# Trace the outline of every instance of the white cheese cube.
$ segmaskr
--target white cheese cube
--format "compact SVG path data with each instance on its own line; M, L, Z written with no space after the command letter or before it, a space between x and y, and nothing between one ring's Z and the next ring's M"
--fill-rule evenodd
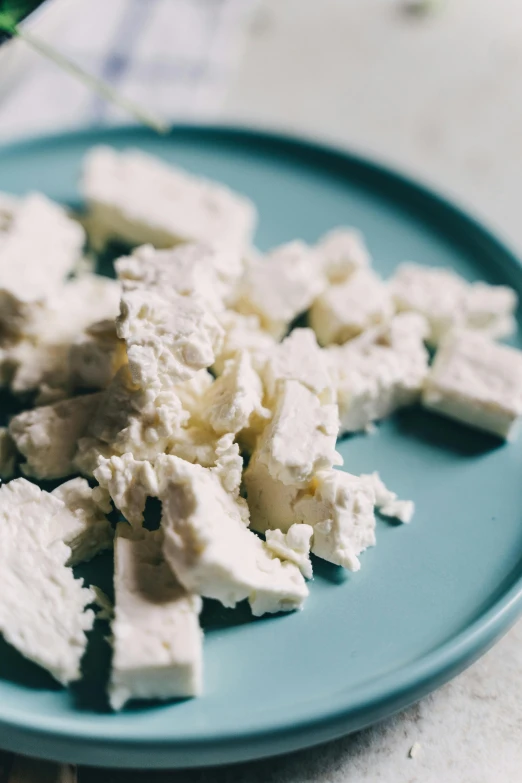
M0 427L0 479L4 481L11 479L15 471L17 452L16 446L9 432L7 427Z
M52 496L60 500L71 513L60 537L71 548L72 554L68 564L72 565L89 560L102 551L112 547L113 537L112 527L104 512L111 511L110 502L106 498L102 509L100 505L99 492L94 492L85 479L79 478L74 478L61 485L51 492Z
M289 380L299 381L325 403L336 401L336 393L330 372L329 361L329 355L319 347L315 334L312 329L302 328L296 328L278 345L274 346L270 352L261 372L269 400L273 403L280 383Z
M441 344L425 384L422 400L424 406L444 415L507 439L513 438L516 433L516 426L522 413L522 352L507 346L498 345L484 335L469 330L456 330L447 335Z
M111 381L117 372L127 361L125 343L117 337L115 324L114 320L103 320L89 326L74 342L70 347L68 356L69 364L69 373L72 385L76 388L83 388L104 389Z
M177 581L162 555L162 531L133 530L121 522L117 528L115 543L115 614L111 625L113 652L111 676L108 690L111 707L118 711L131 699L166 699L199 695L202 690L202 645L203 637L198 618L202 604L200 596L190 595Z
M16 334L23 332L27 321L32 319L34 308L42 304L66 278L79 259L85 239L84 231L80 224L68 217L64 209L40 194L32 194L11 204L12 212L5 210L0 226L0 324L11 333Z
M427 332L426 321L414 312L396 315L388 325L373 329L340 347L328 348L332 376L337 392L341 433L364 430L375 421L386 417L399 408L413 403L419 398L423 384L428 372L428 356L423 340Z
M339 227L330 231L322 237L316 245L315 249L320 260L325 275L331 283L335 284L343 282L357 270L371 266L371 259L362 234L355 228Z
M80 678L80 663L87 644L86 631L91 630L94 620L94 613L84 608L94 600L94 592L83 587L83 580L76 580L71 569L65 566L71 555L69 547L51 535L55 507L64 508L62 503L23 479L19 479L0 488L0 532L2 543L0 550L0 576L2 587L0 602L0 631L6 640L27 658L48 670L63 685Z
M306 487L315 473L319 470L342 464L343 460L335 450L335 445L339 427L338 409L336 404L322 404L316 396L298 381L285 381L280 388L276 402L273 417L260 436L256 451L258 459L266 465L272 477L286 485L301 487Z
M189 591L221 601L225 606L234 607L240 600L248 599L254 616L300 608L309 593L300 570L292 563L273 557L264 543L246 527L236 499L224 489L217 475L198 465L192 465L175 457L161 455L156 462L163 511L162 522L165 537L164 546L165 556L179 580Z
M342 344L373 326L384 323L390 319L394 311L393 303L386 285L372 269L360 268L343 283L329 287L316 299L311 308L309 317L311 326L315 332L319 341L323 345L334 343Z
M305 494L294 503L295 520L312 526L313 532L312 552L321 558L352 571L358 571L360 567L359 554L368 547L375 545L375 533L374 498L373 489L361 479L348 473L335 470L320 471L315 478L313 494Z
M380 477L378 472L366 475L361 475L360 479L369 486L375 497L375 505L381 515L388 517L394 518L403 523L409 523L413 516L415 509L415 505L413 501L409 500L400 500L395 492L389 490Z
M227 310L219 315L220 323L224 330L224 338L222 347L217 354L213 368L217 374L221 374L224 368L225 362L243 350L249 353L252 365L256 371L260 372L268 356L277 343L271 334L261 329L259 318L255 315L243 315L231 310Z
M76 452L78 440L84 435L102 399L102 394L98 393L74 398L20 413L13 418L9 425L9 434L13 439L19 452L25 457L26 462L21 465L24 474L40 479L63 478L75 472L73 461Z
M134 383L141 387L169 388L194 376L197 371L211 366L222 345L223 330L212 314L195 298L179 296L166 298L158 293L138 289L123 294L121 302L121 314L117 321L117 333L126 343L129 366Z
M246 270L239 287L238 299L235 306L240 312L257 315L260 319L262 326L278 340L283 336L292 320L307 309L323 290L326 283L320 264L314 252L306 245L298 240L275 249L257 263L253 262Z
M91 222L97 235L121 240L134 244L150 243L157 247L167 248L179 243L194 241L216 244L241 252L250 244L256 221L256 210L251 201L220 184L197 177L137 150L117 151L108 147L95 147L89 151L84 162L82 192L89 206Z
M394 276L390 281L390 290L399 311L411 311L419 313L427 319L430 325L429 342L436 346L448 331L457 327L464 327L483 332L494 338L504 337L513 333L516 326L513 315L517 302L516 292L506 286L493 286L480 282L470 284L450 269L425 267L412 263L404 263L399 266Z
M290 561L297 565L305 578L311 579L313 575L312 564L309 557L311 541L313 536L314 530L310 525L304 524L294 524L289 529L287 533L283 533L280 529L272 530L267 530L265 535L267 547L279 558Z

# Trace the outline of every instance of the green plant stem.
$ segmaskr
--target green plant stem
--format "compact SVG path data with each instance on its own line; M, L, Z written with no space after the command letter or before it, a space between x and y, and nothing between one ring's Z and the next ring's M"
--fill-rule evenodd
M87 72L73 61L56 50L46 42L17 26L13 26L8 32L24 41L34 50L50 60L70 74L78 78L85 84L110 102L118 106L133 116L139 121L160 133L166 133L169 128L168 123L145 110L133 101L123 96L117 91L100 79Z

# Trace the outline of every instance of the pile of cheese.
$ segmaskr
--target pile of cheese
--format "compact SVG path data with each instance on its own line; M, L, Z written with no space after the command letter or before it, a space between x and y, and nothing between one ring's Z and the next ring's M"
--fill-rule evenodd
M0 632L24 655L43 666L65 685L79 677L96 593L74 577L70 567L114 546L113 658L108 697L116 710L130 700L198 695L202 687L202 635L198 616L205 596L230 607L247 599L254 615L299 609L306 600L312 569L310 554L357 572L362 551L375 543L375 511L408 523L414 503L400 500L375 475L357 476L335 469L343 463L335 444L340 434L367 430L399 408L415 402L506 438L522 413L522 353L494 341L513 332L516 295L508 288L466 282L451 271L404 263L387 283L374 270L362 236L354 229L337 228L311 246L295 240L263 256L251 246L256 219L254 204L223 186L191 176L139 152L96 148L86 157L82 186L91 243L99 246L115 238L137 248L115 262L116 281L94 274L83 256L85 230L60 207L40 195L0 198L0 363L3 385L35 406L14 416L0 434L0 460L3 479L11 478L20 459L23 475L36 480L68 479L50 493L21 477L0 488ZM161 500L161 525L156 531L143 527L147 498ZM105 516L115 506L123 516L114 529ZM309 327L291 329L294 320L306 314ZM426 344L437 350L431 367Z

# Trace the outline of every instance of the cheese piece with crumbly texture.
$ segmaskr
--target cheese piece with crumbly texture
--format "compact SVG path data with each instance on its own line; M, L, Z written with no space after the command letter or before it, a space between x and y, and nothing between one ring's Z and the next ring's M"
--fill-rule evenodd
M159 482L159 494L163 507L162 522L165 537L164 546L165 556L177 577L187 590L219 601L230 608L246 598L249 602L254 615L294 610L301 607L308 593L302 574L294 564L272 556L265 543L246 527L238 507L238 501L224 489L218 475L198 465L192 465L175 457L161 455L157 460L155 466Z
M369 267L371 263L371 258L362 234L357 229L345 227L338 227L325 234L316 244L315 249L320 260L324 272L330 283L335 284L341 283L351 276L356 270Z
M199 296L215 313L224 309L224 302L231 298L234 286L242 272L243 266L242 256L233 250L196 243L190 243L167 250L156 249L150 245L144 245L134 250L131 256L118 258L115 263L115 269L125 291L141 288L156 291L167 297L170 293L186 296Z
M305 494L296 501L294 508L296 521L310 525L313 529L312 552L319 557L353 571L358 571L360 567L359 555L368 547L375 545L375 526L374 505L375 499L372 487L359 478L343 471L328 470L319 472L315 477L313 494Z
M199 695L202 690L203 666L202 646L203 636L199 623L199 616L202 606L201 597L187 593L175 577L162 555L162 531L133 530L123 522L117 526L115 542L115 573L114 577L115 597L114 618L111 624L113 653L111 675L108 689L110 704L115 711L121 709L127 701L134 699L166 699Z
M201 416L217 434L222 435L229 433L235 434L252 427L257 431L263 427L270 415L269 411L262 406L263 390L261 380L253 368L248 353L244 351L227 361L223 372L217 380L210 386L201 403Z
M156 476L150 461L146 460L138 460L130 453L126 453L121 456L114 455L109 458L101 458L98 466L94 472L95 479L99 482L100 486L108 491L117 508L121 511L130 524L137 527L142 524L147 497L158 497L158 488Z
M315 334L312 329L304 328L296 328L280 344L273 347L261 371L261 376L264 382L268 398L273 403L277 395L277 391L282 382L289 380L298 381L316 395L322 402L331 403L336 401L336 393L330 372L329 357L328 353L319 347Z
M273 417L260 436L256 450L257 458L266 465L271 476L284 484L301 488L306 487L317 471L344 463L342 457L334 450L339 427L338 409L336 404L323 405L311 391L297 381L285 381L280 388L276 403Z
M70 347L68 357L71 383L74 388L83 388L102 389L107 387L117 372L127 361L125 342L117 337L115 321L106 319L92 324L79 336L75 340Z
M263 259L248 266L238 289L238 298L234 306L242 313L257 315L260 319L262 326L278 340L283 336L292 320L305 311L325 288L326 282L318 260L311 248L299 241L294 241L273 250Z
M250 527L254 530L263 533L268 529L279 529L286 533L297 520L294 510L295 501L307 491L292 485L286 485L272 477L266 464L259 459L258 453L255 451L243 475L250 515Z
M427 267L412 263L402 263L389 282L390 290L399 311L410 311L419 313L427 319L430 325L429 342L434 346L438 345L442 338L453 328L466 328L475 330L496 338L506 337L513 333L516 327L514 314L517 304L517 295L513 290L505 286L492 286L482 282L469 283L450 269Z
M297 565L305 578L311 579L313 575L312 564L310 558L310 546L314 531L310 525L304 524L293 524L285 534L279 529L271 530L267 530L265 534L266 543L271 552L280 558L290 561Z
M404 406L414 403L420 396L422 387L428 373L428 354L423 342L428 328L424 318L414 313L404 313L395 316L388 325L377 327L342 346L333 346L327 350L339 407L341 433L364 430L375 421L382 419Z
M85 239L83 228L66 214L64 209L40 194L32 194L24 198L11 203L12 212L6 216L6 209L0 228L0 325L10 333L18 335L24 332L27 325L33 319L35 312L64 280L74 267L80 256Z
M223 329L205 305L193 297L165 297L156 292L137 289L123 294L121 301L121 314L117 321L118 336L125 340L130 370L134 383L141 387L171 388L176 384L190 379L198 371L212 365L221 347L223 336Z
M422 400L425 407L479 429L487 431L506 439L514 439L522 412L522 352L510 347L496 344L488 337L469 330L455 330L446 336L439 347L425 384Z
M179 243L195 241L221 245L241 253L250 245L256 221L256 211L252 202L221 184L197 177L137 150L131 149L119 152L104 145L90 149L85 159L81 189L88 204L93 232L100 238L122 240L131 244L149 243L156 247L167 248Z
M18 414L11 421L8 428L18 450L25 457L26 462L22 464L22 471L28 476L40 479L63 478L75 472L73 461L76 452L78 440L84 435L102 399L102 393L97 393L73 398Z
M12 645L25 657L45 668L63 685L80 678L80 665L87 643L86 632L91 629L94 621L94 613L84 608L94 600L94 592L83 587L83 580L75 579L72 570L66 566L72 552L66 544L52 537L51 532L55 506L63 507L59 501L23 479L18 479L0 488L0 532L2 543L0 550L0 577L2 584L2 599L0 603L0 631L8 643Z
M309 320L320 344L327 345L334 343L342 344L375 325L387 322L393 314L394 308L387 286L372 269L360 268L343 283L329 287L315 301L310 309Z
M219 315L219 321L224 330L224 339L220 350L216 356L213 369L218 375L222 373L226 361L232 358L242 351L247 351L250 357L253 368L258 372L262 370L267 357L277 344L273 336L261 328L259 317L255 315L244 315L231 310L227 310Z
M105 514L111 512L111 506L108 497L103 497L98 488L95 492L84 478L74 478L61 485L51 492L52 496L60 500L71 513L61 538L71 548L72 554L68 564L73 565L90 560L101 551L112 547L113 539L113 529Z
M176 384L174 390L181 403L183 410L187 412L190 417L195 417L201 410L202 402L207 392L214 382L214 378L208 370L202 369L195 373L193 377L186 381Z
M371 474L362 474L360 478L371 490L374 494L375 498L375 505L381 515L388 517L394 518L403 523L408 523L412 520L415 509L415 505L413 501L409 500L400 500L395 492L389 490L380 477L378 471Z
M17 451L16 446L9 432L7 427L0 427L0 479L6 481L12 478L14 474L17 458Z

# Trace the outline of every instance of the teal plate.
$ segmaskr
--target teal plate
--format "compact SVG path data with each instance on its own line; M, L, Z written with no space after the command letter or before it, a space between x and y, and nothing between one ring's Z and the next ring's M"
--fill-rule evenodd
M338 444L348 470L355 473L376 470L401 497L415 499L417 510L411 526L378 522L377 546L362 555L362 571L352 575L316 560L310 598L303 612L252 620L247 610L222 611L209 604L204 611L205 694L199 699L132 707L117 715L108 711L102 690L110 653L102 637L108 626L98 628L86 658L86 682L66 692L4 645L0 651L0 746L14 751L82 764L145 767L203 766L273 755L322 742L371 724L414 702L470 664L510 626L522 608L522 441L508 445L418 409L408 409L382 424L375 435L345 439ZM83 154L93 144L106 143L119 147L136 146L195 172L225 182L251 197L259 207L260 225L257 241L262 250L296 237L311 241L336 224L352 224L364 231L378 271L388 276L402 259L453 268L467 278L506 283L522 291L522 269L518 260L479 224L428 190L371 162L311 142L247 130L205 127L177 127L164 138L138 128L81 132L11 145L0 150L0 189L20 193L37 188L58 201L77 204L77 183ZM108 558L92 562L89 573L97 582L108 577Z

